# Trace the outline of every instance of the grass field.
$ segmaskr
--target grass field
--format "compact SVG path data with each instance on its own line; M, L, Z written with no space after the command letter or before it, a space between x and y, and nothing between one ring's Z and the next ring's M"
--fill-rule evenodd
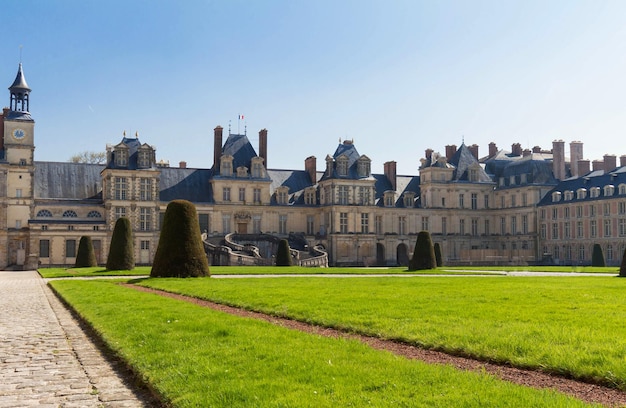
M148 279L139 284L330 327L391 339L396 339L438 350L552 372L626 389L626 280L610 277L580 277L562 278L508 277L390 278L352 278L226 279L185 280L181 279Z
M333 407L341 406L461 407L575 407L588 405L553 392L532 389L506 383L484 374L460 372L446 366L434 366L408 360L375 350L352 340L326 338L290 330L265 322L233 316L187 303L137 291L117 285L111 281L92 281L61 280L50 283L104 339L107 344L142 376L167 401L176 407L212 406L217 407ZM286 279L230 281L213 279L163 280L164 285L181 290L195 285L201 292L220 293L226 298L238 299L237 291L254 300L254 283L259 284L257 298L281 297L276 289L270 289L269 282L280 283L287 288L293 285L294 295L300 299L307 290L313 310L325 303L331 286L338 286L339 281L334 279L308 279L309 282L326 283L321 287L307 287L305 279ZM355 284L355 292L363 288L364 281L379 287L383 282L377 279L343 279L347 288ZM398 283L418 282L423 279L390 279L390 286L397 289L403 286ZM288 310L290 302L277 301L281 309ZM309 290L322 290L325 286L325 295ZM363 306L372 303L368 300L362 300ZM370 313L377 314L381 311L369 309ZM149 284L157 284L159 280L150 280Z

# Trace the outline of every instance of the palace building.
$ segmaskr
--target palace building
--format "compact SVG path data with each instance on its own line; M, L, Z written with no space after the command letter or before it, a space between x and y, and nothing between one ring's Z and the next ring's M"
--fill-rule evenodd
M0 268L74 265L79 237L91 236L99 263L105 264L113 227L118 217L128 217L133 228L137 264L151 264L158 243L160 223L168 203L177 198L194 202L207 247L217 247L235 236L244 241L258 235L296 239L304 246L325 251L328 265L407 265L419 230L427 230L441 247L445 264L590 264L593 244L601 244L608 264L620 263L626 235L626 158L608 155L592 164L583 158L583 145L579 141L570 143L570 157L565 157L565 141L555 141L550 151L537 147L523 150L520 144L513 144L510 152L502 150L491 142L487 156L480 157L478 145L445 146L445 155L428 148L419 168L419 175L397 175L395 161L384 163L383 173L373 173L369 156L359 153L351 140L341 142L318 169L316 157L305 157L302 170L281 170L268 168L267 129L260 130L258 153L244 134L224 134L223 127L215 127L213 161L204 169L189 169L183 161L176 168L158 160L154 146L125 135L117 145L107 147L105 165L34 161L35 123L30 113L30 90L20 64L14 83L9 87L10 103L0 118Z

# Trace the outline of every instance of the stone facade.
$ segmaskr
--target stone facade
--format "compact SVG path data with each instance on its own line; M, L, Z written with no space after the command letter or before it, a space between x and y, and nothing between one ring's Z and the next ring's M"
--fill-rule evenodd
M488 155L480 158L478 145L445 146L445 155L427 148L417 175L397 175L395 161L385 162L382 174L372 172L370 157L359 154L352 140L340 141L333 154L326 156L323 169L318 169L316 157L306 157L302 170L268 170L267 129L260 130L258 155L245 134L225 134L221 126L214 128L213 165L204 169L190 169L183 161L177 169L157 159L154 147L126 134L117 145L107 147L106 165L34 161L34 121L28 112L30 92L21 67L10 91L10 107L3 109L0 126L0 267L30 268L38 266L73 265L80 236L91 236L99 264L105 264L114 223L119 216L129 217L134 232L137 264L151 264L158 242L160 223L169 200L186 198L197 206L201 231L214 241L228 234L271 234L282 238L294 233L304 237L311 247L321 245L328 253L331 265L360 265L364 266L408 264L418 231L429 230L434 242L440 243L445 264L531 264L543 262L590 264L593 243L602 244L608 264L620 263L626 226L626 157L620 158L619 168L613 155L605 158L590 172L588 160L583 160L582 142L571 142L569 160L565 156L565 142L556 140L550 150L525 150L516 142L508 153L491 142Z

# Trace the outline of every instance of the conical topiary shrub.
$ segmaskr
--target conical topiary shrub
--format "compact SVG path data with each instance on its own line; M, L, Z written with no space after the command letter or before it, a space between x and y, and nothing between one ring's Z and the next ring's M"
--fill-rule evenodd
M135 265L134 249L131 226L129 219L125 217L121 217L116 221L110 245L106 266L106 270L133 270Z
M625 249L622 258L622 259L619 272L619 276L622 277L626 277L626 247Z
M412 259L409 263L409 271L428 269L432 269L436 268L436 260L433 246L430 235L428 231L420 231L418 234Z
M439 267L443 266L442 255L441 251L441 247L439 243L435 243L434 246L434 250L436 262L436 266Z
M593 245L592 256L592 266L602 267L606 266L604 257L602 249L600 245L601 244L595 244Z
M278 247L276 257L276 266L292 266L292 259L288 242L286 239L280 239Z
M196 208L191 202L184 200L173 200L168 205L164 217L161 233L150 276L155 277L195 277L210 276L209 265L202 241Z
M75 266L76 268L85 267L92 267L97 266L97 262L92 242L91 237L85 236L81 236L79 243L78 252L76 257Z

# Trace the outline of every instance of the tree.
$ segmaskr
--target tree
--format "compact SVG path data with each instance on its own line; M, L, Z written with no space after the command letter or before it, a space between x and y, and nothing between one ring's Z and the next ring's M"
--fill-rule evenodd
M134 248L131 228L129 219L125 217L121 217L116 222L112 236L109 252L107 259L106 268L108 270L133 270L135 265L134 252Z
M619 272L619 277L626 277L626 249L625 249L623 254Z
M428 269L435 269L437 264L434 249L430 235L428 231L420 231L418 234L412 259L409 264L409 271Z
M196 208L194 204L185 200L173 200L168 205L164 217L161 233L150 276L155 277L195 277L210 276L209 265L202 241Z
M280 239L278 247L276 257L276 266L292 266L292 259L288 242L286 239Z
M72 156L69 160L70 162L75 163L101 164L104 164L106 161L106 154L107 153L103 152L83 151Z
M439 243L435 243L434 246L434 250L436 262L436 266L439 267L443 266L442 255L441 251L441 247Z
M597 266L602 267L606 266L604 257L602 249L600 245L601 244L595 244L593 245L592 258L592 266Z
M97 262L92 242L91 237L85 236L81 236L79 243L78 252L76 257L75 266L76 268L83 267L90 267L97 266Z

